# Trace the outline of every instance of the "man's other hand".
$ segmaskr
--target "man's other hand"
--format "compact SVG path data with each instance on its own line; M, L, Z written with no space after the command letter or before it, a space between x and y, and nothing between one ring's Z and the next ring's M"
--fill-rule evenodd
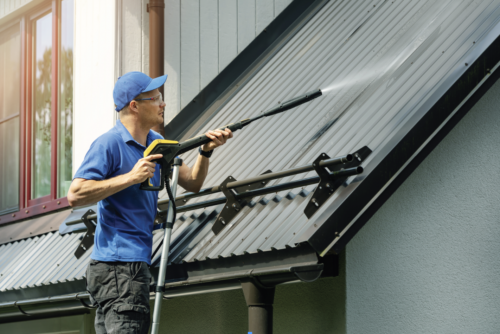
M164 156L161 154L154 154L156 155L151 155L147 157L139 159L134 167L128 174L132 183L135 184L144 182L147 178L153 178L155 170L156 163L150 160L160 159Z
M202 146L202 150L207 152L212 150L220 146L225 144L227 140L233 137L232 131L230 129L226 128L225 130L221 130L217 129L218 130L208 131L206 134L207 137L212 140L212 141Z

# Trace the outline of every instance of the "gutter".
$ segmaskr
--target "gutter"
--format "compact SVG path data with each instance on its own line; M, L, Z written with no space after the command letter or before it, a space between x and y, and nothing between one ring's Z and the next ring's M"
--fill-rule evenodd
M169 283L165 285L164 299L214 292L242 289L241 283L250 279L256 279L265 286L273 286L280 284L315 281L323 275L324 264L308 264L301 266L283 266L272 269L250 270L234 273L226 276L216 275ZM0 323L4 323L45 318L84 314L89 314L91 309L88 292L78 292L80 293L0 303ZM150 299L154 299L154 294L150 293Z
M77 293L75 294L49 297L2 303L0 305L0 323L14 322L18 321L40 319L44 318L57 317L90 313L90 307L87 302L89 297L88 293Z

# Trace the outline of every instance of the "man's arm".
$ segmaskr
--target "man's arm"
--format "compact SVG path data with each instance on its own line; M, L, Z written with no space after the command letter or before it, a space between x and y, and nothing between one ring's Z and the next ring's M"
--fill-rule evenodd
M199 154L198 157L192 168L189 168L184 162L180 168L178 184L186 190L192 192L199 192L201 189L208 173L209 163L209 159ZM226 128L225 130L216 130L207 132L205 135L213 141L202 146L202 150L207 152L225 144L228 139L233 137L232 131Z
M75 178L70 186L67 196L70 206L80 206L95 203L112 195L130 186L144 181L149 178L153 178L156 164L150 160L162 158L162 154L156 154L140 159L129 173L117 176L113 178L99 181L93 180L88 180L80 178Z

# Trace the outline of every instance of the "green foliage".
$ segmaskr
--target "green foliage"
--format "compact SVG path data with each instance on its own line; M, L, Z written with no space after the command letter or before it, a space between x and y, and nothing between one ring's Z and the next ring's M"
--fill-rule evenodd
M35 105L33 125L34 134L34 162L33 166L34 172L34 198L41 197L50 194L51 172L50 164L51 158L51 87L52 55L52 48L47 48L43 53L42 58L36 61L35 101Z
M60 93L59 134L59 190L60 196L64 196L68 190L68 185L72 178L72 155L73 111L73 103L72 99L73 95L73 50L62 48L60 56Z

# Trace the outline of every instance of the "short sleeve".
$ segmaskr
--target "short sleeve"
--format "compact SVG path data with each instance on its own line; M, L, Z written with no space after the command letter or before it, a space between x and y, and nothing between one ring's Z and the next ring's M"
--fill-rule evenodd
M115 172L115 161L119 161L119 157L114 156L119 153L119 149L112 150L113 143L114 141L109 138L104 138L100 137L93 142L86 155L81 165L72 179L79 178L90 180L103 180L108 178Z

